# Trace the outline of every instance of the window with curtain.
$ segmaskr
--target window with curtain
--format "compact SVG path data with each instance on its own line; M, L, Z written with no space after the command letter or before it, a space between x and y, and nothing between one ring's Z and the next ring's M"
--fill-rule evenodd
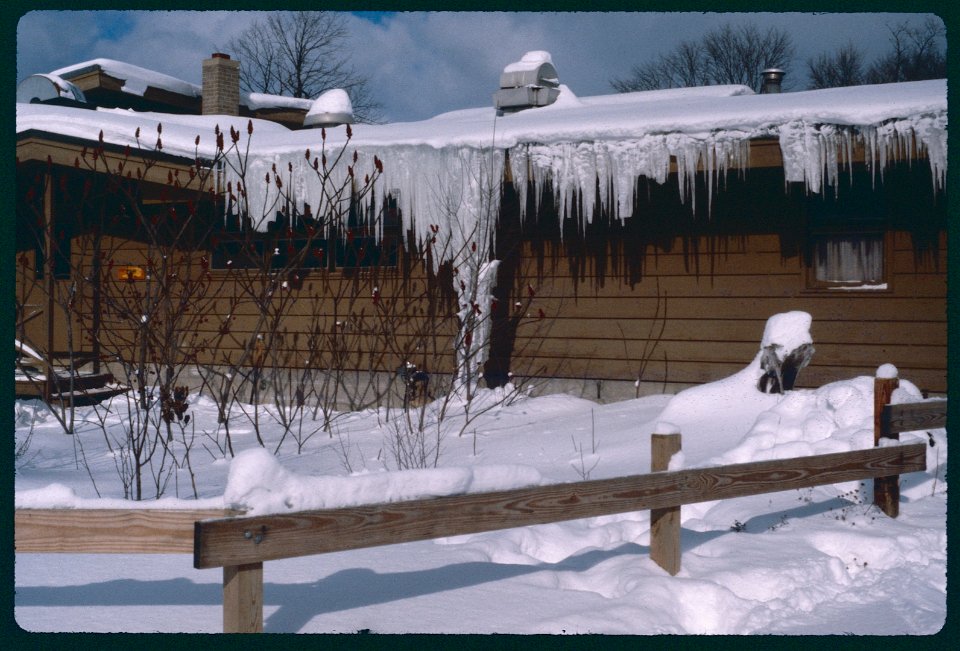
M884 266L884 238L879 232L870 234L836 234L815 236L813 268L816 284L820 286L876 286L885 283Z
M806 263L808 267L807 289L838 289L874 291L888 288L889 279L889 248L891 244L886 235L890 229L890 206L882 184L878 184L864 164L857 163L847 179L839 180L835 188L826 188L820 193L809 193L805 207L808 238Z

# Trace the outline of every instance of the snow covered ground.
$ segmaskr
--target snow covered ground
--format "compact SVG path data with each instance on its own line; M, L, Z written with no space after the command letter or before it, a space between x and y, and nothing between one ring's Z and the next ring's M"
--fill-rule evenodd
M649 511L265 563L264 575L265 632L733 634L936 634L946 616L946 433L938 430L902 436L928 441L928 471L903 476L900 518L892 521L874 508L857 482L686 506L682 510L682 570L670 577L649 559ZM189 397L197 439L191 458L201 500L193 501L187 469L174 472L163 503L169 506L241 505L263 512L521 485L616 477L650 470L650 433L666 418L683 433L682 465L689 467L857 449L872 446L872 378L861 377L780 396L748 392L760 372L756 360L742 372L723 381L671 396L656 396L603 405L561 394L502 401L504 394L485 390L476 400L489 406L467 424L461 410L452 410L440 424L442 436L438 470L394 472L390 423L383 412L350 413L335 420L332 434L316 432L299 455L289 436L276 457L260 451L249 422L240 417L233 422L236 461L227 461L215 446L216 412L208 397ZM219 632L222 624L221 570L193 570L190 555L16 554L15 618L28 631ZM21 401L14 404L18 444L32 431L29 449L17 462L16 499L18 506L115 505L115 499L97 501L93 482L103 498L121 498L124 491L92 407L79 410L84 422L75 436L65 435L41 403ZM282 429L272 423L262 427L269 451L276 448ZM904 378L894 400L920 400L915 387ZM122 415L110 414L107 429L122 427Z

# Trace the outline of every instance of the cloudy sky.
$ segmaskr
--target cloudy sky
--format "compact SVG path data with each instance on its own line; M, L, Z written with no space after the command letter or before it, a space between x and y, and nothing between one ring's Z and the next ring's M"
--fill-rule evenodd
M502 68L530 50L549 50L562 82L580 96L611 93L610 79L627 76L633 64L648 61L673 48L681 40L697 40L704 32L727 23L751 22L762 28L772 26L789 31L797 50L784 83L787 90L804 88L807 83L805 60L852 42L861 49L869 62L889 46L889 27L907 21L919 26L926 16L916 14L690 13L541 13L380 12L348 15L349 38L342 49L357 71L369 78L374 96L384 105L383 116L390 121L416 120L459 108L490 105ZM115 11L32 11L21 17L17 27L17 79L98 57L117 59L199 84L202 61L215 51L223 51L226 42L264 14L255 12Z

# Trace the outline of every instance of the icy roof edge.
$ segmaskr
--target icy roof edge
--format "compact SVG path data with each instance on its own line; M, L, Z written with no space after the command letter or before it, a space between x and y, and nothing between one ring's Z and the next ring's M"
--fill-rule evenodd
M927 153L937 189L946 181L947 109L945 80L768 95L698 96L691 92L679 101L614 101L604 106L578 100L563 108L533 109L498 120L492 108L468 110L417 123L357 126L348 148L357 152L356 170L370 170L377 155L385 170L376 187L379 195L398 189L406 226L425 240L437 235L444 250L463 250L455 225L485 231L485 190L497 185L508 149L514 178L552 179L561 207L568 204L576 192L582 194L583 220L591 222L597 181L612 192L597 198L612 214L627 216L638 175L664 183L675 169L680 197L694 201L693 183L705 182L711 187L728 169L749 166L749 140L759 138L778 138L787 181L803 182L814 193L834 182L854 143L863 143L871 169L883 170L889 159L916 151ZM102 128L106 142L129 145L136 127L148 133L162 122L164 153L194 156L196 135L201 135L200 156L213 154L213 124L226 132L231 125L245 134L248 119L223 116L183 116L76 110L60 107L19 104L17 118L18 133L30 129L91 139ZM292 131L263 120L255 120L247 169L251 178L262 179L274 169L291 169L285 187L294 191L297 204L309 203L318 215L323 209L323 192L303 153L336 150L346 141L344 128L327 129L325 143L315 131ZM266 208L275 204L274 184L255 183L247 186L252 220L262 227L273 217ZM330 182L345 183L345 167L333 169ZM449 201L437 196L438 188L455 196ZM697 169L708 172L698 181Z

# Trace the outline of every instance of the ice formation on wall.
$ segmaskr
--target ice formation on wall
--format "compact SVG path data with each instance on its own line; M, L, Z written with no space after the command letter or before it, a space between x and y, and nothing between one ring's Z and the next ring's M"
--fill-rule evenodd
M491 250L506 156L524 207L529 180L541 192L549 179L564 218L576 199L582 207L581 220L592 222L595 204L622 220L630 215L638 177L675 185L681 199L708 219L711 206L695 205L696 185L706 183L707 198L730 171L749 169L751 139L778 139L787 183L803 183L810 192L825 192L843 182L858 147L863 146L866 162L877 180L892 161L924 155L932 172L934 191L944 187L947 162L947 112L945 79L770 95L753 95L744 87L708 87L578 98L565 86L555 104L497 118L493 107L455 111L423 122L356 126L353 139L345 139L346 129L290 131L277 124L255 119L255 133L246 141L248 119L225 116L183 116L111 110L88 111L31 104L17 104L17 133L33 130L89 139L100 131L108 144L143 147L131 134L163 132L163 152L175 156L213 158L215 153L209 134L217 123L222 131L243 132L225 170L224 182L236 189L242 179L252 225L263 230L290 198L301 211L308 202L314 215L326 213L332 202L342 202L337 212L345 211L348 201L350 184L350 166L359 185L381 160L383 169L373 188L379 206L388 193L398 197L404 230L432 248L434 265L449 262L457 272L455 287L462 309L484 308L487 292L480 287L481 268L496 255ZM313 160L326 154L330 176L315 171Z
M706 182L709 197L729 171L746 169L749 164L749 141L758 137L778 137L787 181L804 183L808 191L820 193L842 182L842 172L850 168L856 144L864 145L867 165L878 176L894 159L907 159L923 151L928 155L936 190L944 186L946 165L946 115L940 114L885 122L878 126L854 126L818 123L801 120L747 130L725 130L708 133L668 133L621 139L599 139L591 141L523 142L504 148L465 145L437 147L421 144L348 146L350 156L356 150L358 177L373 169L373 156L379 156L385 169L375 189L380 198L391 192L399 195L404 228L414 231L421 242L435 239L435 262L454 261L472 241L488 241L494 226L506 150L522 206L526 205L527 179L540 188L550 179L565 217L577 195L581 200L583 220L591 222L596 201L622 219L630 215L637 179L642 176L664 184L675 170L680 198L691 203L691 210L709 213L710 208L695 205L695 182ZM315 212L324 204L324 192L309 161L299 154L252 155L248 163L248 195L254 223L264 227L276 208L281 194L272 181L263 181L275 167L286 182L290 176L297 204L310 203ZM330 182L336 185L346 180L347 165L332 168ZM328 146L327 157L335 157L339 146Z
M940 113L883 122L877 126L854 126L796 120L776 125L698 133L650 134L635 138L545 142L520 142L504 148L457 145L438 147L427 144L379 145L347 144L346 159L356 156L353 168L358 179L374 169L374 155L382 161L384 170L374 189L380 202L389 192L399 197L404 231L413 231L420 243L432 242L434 266L450 261L455 271L454 285L460 304L461 330L457 346L458 368L472 379L483 362L487 330L472 316L488 315L490 294L495 284L495 266L489 266L503 172L508 150L510 171L520 195L520 206L526 206L527 179L540 189L551 180L563 217L569 213L573 201L579 198L584 222L591 223L596 202L622 220L631 214L634 190L639 176L666 183L675 169L680 197L696 211L694 184L706 181L708 198L729 171L748 168L751 138L779 137L786 181L804 183L809 192L824 192L842 182L841 173L851 168L856 144L864 145L866 163L876 176L894 159L907 159L925 150L932 170L935 190L944 186L946 165L946 114ZM263 228L281 202L280 191L271 177L278 169L301 208L306 201L318 215L328 202L324 184L305 155L250 156L247 175L262 191L247 187L254 223ZM332 166L326 186L349 187L347 164ZM341 146L327 145L327 158L335 159Z

